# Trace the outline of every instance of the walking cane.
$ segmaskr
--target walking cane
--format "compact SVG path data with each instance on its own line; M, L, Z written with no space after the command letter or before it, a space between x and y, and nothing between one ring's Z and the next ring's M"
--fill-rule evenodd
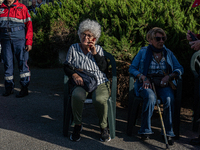
M153 91L154 91L156 98L156 102L159 114L160 118L163 131L165 141L166 147L166 149L169 149L168 141L167 138L164 124L161 112L159 105L159 104L156 92L155 87L153 81L152 83Z

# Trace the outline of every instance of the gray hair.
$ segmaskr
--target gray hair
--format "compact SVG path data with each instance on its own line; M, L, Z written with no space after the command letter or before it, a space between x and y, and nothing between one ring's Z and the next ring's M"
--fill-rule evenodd
M97 21L93 20L87 19L83 21L82 21L79 26L78 32L79 38L80 39L81 32L82 33L86 31L90 31L96 39L96 43L97 42L101 34L101 27L100 25Z

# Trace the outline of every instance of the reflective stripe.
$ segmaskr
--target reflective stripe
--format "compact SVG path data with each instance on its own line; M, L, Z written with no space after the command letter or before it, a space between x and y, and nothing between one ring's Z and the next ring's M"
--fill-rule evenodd
M25 23L32 20L31 19L30 17L29 17L25 19L21 19L10 17L0 17L0 21L11 21L21 23ZM8 18L9 18L9 19L8 20Z
M0 21L7 21L8 20L7 17L0 17Z
M29 21L32 21L30 17L27 18L23 20L26 20L24 21L25 23Z
M7 80L13 80L13 76L8 76L3 79Z
M30 72L26 72L28 73L20 74L20 78L30 77L28 76L30 76Z

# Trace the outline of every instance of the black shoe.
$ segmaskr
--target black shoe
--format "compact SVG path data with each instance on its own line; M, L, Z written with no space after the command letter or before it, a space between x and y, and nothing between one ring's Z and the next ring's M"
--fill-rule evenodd
M191 139L190 144L193 145L200 145L200 134L199 137L194 139Z
M141 140L149 140L150 139L150 135L148 134L141 134Z
M168 143L169 145L173 145L174 143L173 137L167 137L168 141Z
M21 90L16 96L18 98L24 97L28 95L28 88L26 87L22 87Z
M107 142L111 140L111 138L108 132L108 129L106 128L102 129L101 127L101 134L100 141Z
M167 136L168 143L169 145L173 145L174 143L173 137ZM164 136L164 135L162 135L162 137L165 141Z
M8 96L14 93L14 92L13 88L12 90L7 90L1 95L5 96Z
M75 141L80 141L81 137L80 136L80 132L82 131L82 127L84 126L80 125L75 125L74 128L73 132L70 136L70 140Z

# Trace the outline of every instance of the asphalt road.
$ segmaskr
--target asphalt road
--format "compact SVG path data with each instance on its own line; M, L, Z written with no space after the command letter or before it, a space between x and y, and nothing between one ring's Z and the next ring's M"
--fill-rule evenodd
M0 96L0 150L65 150L69 149L86 150L116 149L117 150L125 149L142 150L161 150L166 148L160 134L160 122L157 114L154 115L152 119L152 128L155 134L151 138L151 139L145 142L141 141L137 133L140 126L139 122L134 129L132 138L126 135L126 127L127 109L118 107L116 121L117 126L116 131L116 138L106 143L99 141L100 131L99 132L98 120L92 104L86 104L83 114L83 130L81 134L82 138L80 142L73 142L62 135L63 113L63 77L64 73L62 68L51 69L31 68L31 82L29 88L29 96L22 98L16 98L15 95L20 89L19 80L19 73L17 69L15 69L15 93L7 97ZM191 121L184 118L188 117L183 115L182 114L181 131L181 135L180 140L176 141L175 142L174 146L170 146L170 149L179 150L183 150L200 149L197 145L196 147L189 145L190 139L198 136L198 133L193 133L191 130ZM3 64L0 63L0 94L4 92L4 85Z

